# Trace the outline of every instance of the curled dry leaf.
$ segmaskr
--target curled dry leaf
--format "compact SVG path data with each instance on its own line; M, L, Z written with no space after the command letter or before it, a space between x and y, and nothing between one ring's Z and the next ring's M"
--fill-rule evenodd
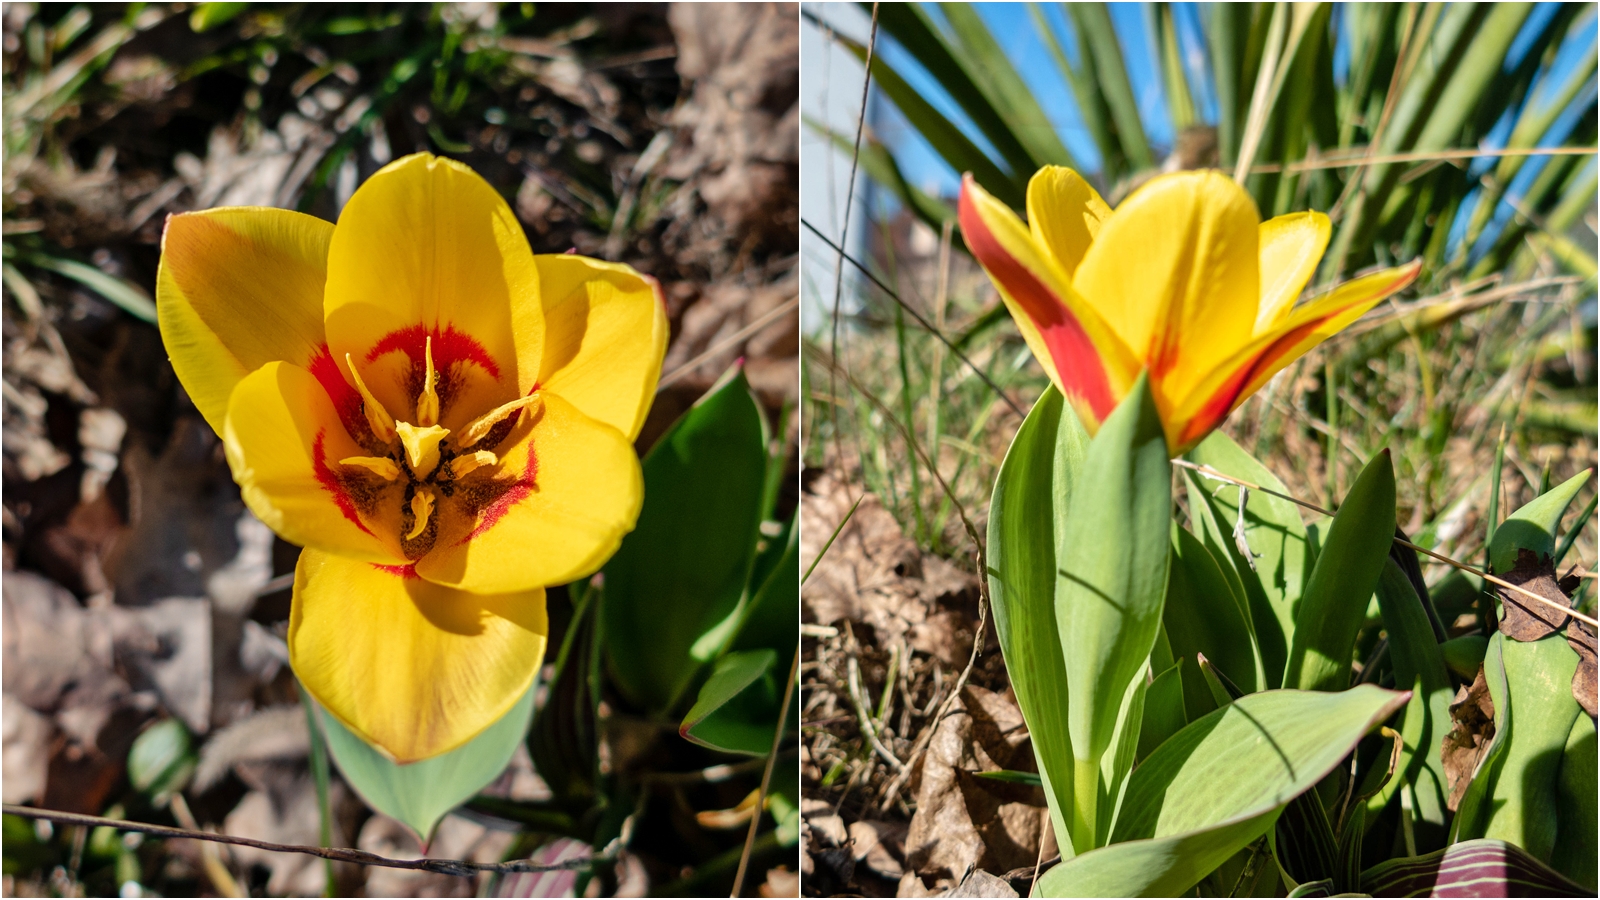
M1541 559L1535 552L1519 548L1515 568L1501 576L1507 581L1551 601L1559 608L1542 604L1516 592L1500 587L1495 587L1503 604L1503 615L1498 629L1509 638L1524 642L1538 640L1561 629L1571 617L1561 609L1570 608L1571 599L1558 583L1554 566L1548 557Z
M1481 664L1472 685L1461 687L1449 707L1452 721L1451 731L1444 738L1441 749L1442 762L1449 785L1448 809L1456 810L1470 783L1482 754L1494 737L1494 709Z

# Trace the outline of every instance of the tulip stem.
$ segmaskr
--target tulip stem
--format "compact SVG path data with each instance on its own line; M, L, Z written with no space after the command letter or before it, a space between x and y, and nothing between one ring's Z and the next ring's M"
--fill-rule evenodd
M1096 838L1100 769L1100 759L1096 757L1075 759L1073 805L1071 831L1071 841L1076 852L1080 854L1095 848L1097 844Z

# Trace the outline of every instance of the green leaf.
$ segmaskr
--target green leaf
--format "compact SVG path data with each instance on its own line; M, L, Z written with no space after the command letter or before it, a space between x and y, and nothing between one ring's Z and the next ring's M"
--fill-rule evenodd
M939 83L1002 157L1012 172L1014 187L1021 188L1039 165L1014 132L1011 124L979 87L977 79L985 74L972 66L973 61L959 57L930 20L927 11L916 4L882 4L878 9L880 26L907 50ZM998 197L1000 193L985 182L985 187Z
M776 724L780 689L775 676L778 653L770 648L729 653L718 659L710 676L700 690L696 702L681 722L679 734L686 739L711 749L760 756L770 752Z
M1503 574L1515 567L1518 550L1525 549L1534 552L1540 559L1553 558L1560 521L1567 508L1590 477L1591 471L1586 469L1515 511L1496 528L1490 541L1490 559L1493 572Z
M1159 627L1170 555L1170 467L1165 436L1146 376L1142 374L1127 396L1107 418L1090 446L1067 504L1067 516L1056 536L1056 618L1069 685L1068 721L1075 758L1074 817L1071 835L1080 852L1089 848L1096 826L1101 759L1112 746L1129 683L1146 665Z
M1448 669L1458 677L1469 682L1473 679L1478 668L1483 663L1488 642L1488 638L1481 634L1473 633L1451 639L1439 645L1445 663Z
M204 2L198 4L190 16L189 22L192 32L203 33L231 20L247 10L250 4L243 2Z
M97 268L80 262L36 253L27 255L27 261L76 281L137 318L153 324L157 317L155 303L143 289L129 281L106 273Z
M1230 537L1239 517L1239 488L1208 479L1196 473L1188 485L1191 513L1198 509L1211 518L1207 534L1201 535L1215 551L1219 546L1233 561L1233 566L1250 600L1251 620L1258 640L1269 687L1278 687L1294 630L1294 617L1313 558L1298 507L1289 501L1261 492L1249 492L1244 509L1245 536L1256 564L1251 568ZM1192 462L1286 495L1290 493L1280 480L1225 434L1217 430L1187 454Z
M1153 168L1156 164L1144 132L1138 106L1108 9L1104 3L1072 3L1065 6L1076 29L1084 36L1083 46L1089 50L1093 62L1095 77L1104 95L1124 154L1135 171Z
M1375 593L1388 637L1396 685L1414 685L1414 696L1405 713L1402 757L1396 773L1367 806L1368 812L1377 813L1403 783L1414 786L1418 825L1432 826L1418 831L1419 846L1430 851L1443 842L1448 815L1446 804L1450 784L1443 769L1441 751L1443 740L1451 728L1449 707L1454 691L1440 645L1436 641L1432 626L1409 577L1392 558L1387 559Z
M1181 666L1175 664L1156 676L1147 689L1144 701L1143 718L1139 735L1137 761L1141 763L1159 746L1183 728L1187 723L1183 694L1183 682Z
M1261 659L1256 651L1253 631L1243 607L1244 599L1235 595L1219 564L1208 549L1187 529L1173 525L1173 553L1163 620L1173 656L1196 658L1202 653L1232 677L1246 694L1266 689Z
M197 761L188 730L178 718L167 718L145 729L134 741L128 755L127 770L130 783L135 789L159 801L184 787L195 769Z
M1556 786L1557 833L1558 839L1550 861L1556 870L1587 887L1592 895L1595 891L1597 870L1600 866L1596 851L1600 846L1600 830L1597 826L1597 798L1600 794L1600 782L1597 778L1597 750L1595 721L1586 715L1578 715L1564 749Z
M1514 843L1542 862L1549 862L1558 839L1556 783L1566 745L1581 710L1572 692L1572 679L1579 660L1561 632L1530 643L1504 638L1501 650L1508 691L1509 722L1507 745L1487 794L1488 817L1482 837Z
M996 631L1019 706L1026 720L1057 835L1071 835L1066 821L1073 804L1073 747L1067 722L1068 686L1055 605L1055 533L1082 468L1090 438L1054 386L1047 388L1017 432L997 476L989 511L987 549L988 578ZM1072 841L1062 838L1063 853L1070 853Z
M1487 804L1488 795L1492 791L1496 776L1502 765L1509 742L1512 719L1502 649L1507 642L1502 633L1497 632L1490 637L1483 663L1483 671L1494 711L1494 732L1489 744L1480 751L1476 769L1458 805L1456 815L1451 822L1450 844L1483 838L1492 809Z
M318 720L327 739L328 748L345 779L369 806L407 826L425 846L439 820L495 779L504 770L528 729L533 713L537 682L504 716L466 744L442 755L399 766L353 733L317 704Z
M1389 554L1395 528L1395 482L1387 448L1372 458L1355 482L1333 520L1297 610L1294 636L1285 670L1283 685L1308 690L1341 690L1349 684L1353 646L1369 602Z
M1362 684L1344 693L1272 691L1246 696L1192 724L1164 743L1132 774L1113 835L1113 843L1060 864L1041 877L1040 893L1045 896L1177 896L1266 831L1282 807L1338 766L1363 735L1405 703L1409 695Z
M743 613L739 603L746 589L757 538L767 459L762 416L742 371L733 370L662 436L643 461L645 501L636 526L604 569L605 596L601 609L609 666L619 690L633 702L650 711L669 714L703 667L723 649Z
M1017 174L1031 176L1032 171L1048 164L1079 168L1058 135L1053 124L1002 48L995 40L973 5L954 3L939 7L951 25L951 32L959 43L970 71L981 72L983 77L976 83L1028 152L1031 167Z
M984 771L971 773L978 777L1000 782L1018 784L1037 787L1043 787L1043 781L1039 773L1010 770L997 770L995 771Z
M944 116L878 54L874 54L872 61L872 78L876 86L900 111L917 131L956 172L971 172L978 183L999 199L1018 210L1025 206L1025 193L1018 180L1004 171L957 126ZM865 63L866 47L841 37L839 42Z

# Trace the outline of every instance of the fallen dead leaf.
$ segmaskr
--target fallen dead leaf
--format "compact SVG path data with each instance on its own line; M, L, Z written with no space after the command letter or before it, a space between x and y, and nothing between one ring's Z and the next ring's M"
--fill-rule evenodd
M0 698L3 707L3 748L0 752L3 769L0 773L0 793L7 804L22 804L37 800L44 792L48 771L53 727L49 719L33 710L9 693L4 693Z
M1447 805L1452 812L1456 810L1476 770L1481 756L1494 735L1494 709L1481 664L1472 685L1460 687L1449 708L1452 720L1452 729L1444 738L1441 749L1442 762L1450 789Z
M1555 569L1549 558L1541 559L1534 551L1518 549L1516 566L1502 576L1507 581L1554 603L1555 607L1536 602L1519 593L1495 586L1504 607L1499 630L1509 638L1524 642L1536 641L1563 628L1570 617L1564 610L1571 606L1571 599L1557 582Z

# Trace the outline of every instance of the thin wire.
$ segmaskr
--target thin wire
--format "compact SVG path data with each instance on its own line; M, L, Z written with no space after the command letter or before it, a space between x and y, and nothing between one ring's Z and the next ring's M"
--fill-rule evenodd
M1392 542L1421 553L1460 570L1482 578L1486 581L1534 600L1541 604L1567 614L1600 629L1600 621L1587 615L1473 567L1406 540L1396 537ZM1334 516L1335 512L1309 502L1222 473L1208 466L1200 465L1174 458L1173 464L1191 469L1213 479L1220 480L1283 499L1326 516Z
M464 877L482 872L505 873L539 873L588 869L605 859L590 858L545 865L520 860L498 863L481 863L464 860L425 858L406 860L389 858L359 850L282 844L223 834L8 804L0 808L4 814L81 826L104 827L153 835L161 837L191 839L244 846L275 852L297 853L362 865L419 870Z
M802 219L802 225L839 254L840 258L849 262L862 274L915 319L921 327L937 338L1020 416L1027 415L990 377L955 346L944 334L925 319L919 312L879 279L860 262L846 253L813 226L809 221ZM837 392L830 380L830 393L837 396Z

